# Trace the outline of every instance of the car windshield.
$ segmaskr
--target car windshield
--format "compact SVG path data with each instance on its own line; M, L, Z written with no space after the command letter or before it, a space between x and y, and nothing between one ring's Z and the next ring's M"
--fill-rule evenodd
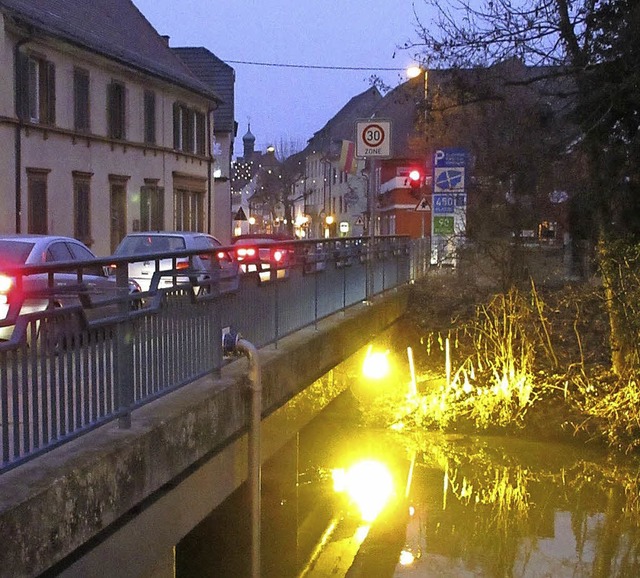
M20 265L25 263L34 246L34 243L21 241L7 240L0 240L0 263L7 265Z
M114 254L119 255L136 255L180 251L185 249L185 242L183 238L175 236L161 235L137 235L125 237L116 250Z

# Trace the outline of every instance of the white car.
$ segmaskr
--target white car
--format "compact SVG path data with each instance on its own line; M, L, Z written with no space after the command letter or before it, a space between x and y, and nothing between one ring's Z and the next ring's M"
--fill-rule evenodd
M91 301L98 303L102 300L113 299L117 293L115 279L109 277L106 268L99 264L82 267L82 280L78 280L78 271L74 269L54 273L50 281L49 274L45 272L22 276L9 273L9 268L25 265L36 265L54 263L71 263L79 261L90 261L96 259L94 253L78 240L62 236L25 234L0 235L0 339L7 340L13 335L14 322L18 315L42 311L49 307L60 307L80 304L79 292L87 293ZM133 290L130 283L129 291Z
M142 291L170 288L178 284L187 284L195 277L198 283L204 282L219 273L219 287L221 292L236 290L239 282L238 273L238 264L215 237L204 233L184 231L165 232L161 231L131 232L123 238L113 254L118 257L144 257L129 264L129 277L137 282ZM192 256L190 266L189 257L163 257L161 255L187 251L200 250L204 252ZM161 273L171 270L183 271L190 269L190 276L174 276ZM157 285L152 287L154 275L157 279Z

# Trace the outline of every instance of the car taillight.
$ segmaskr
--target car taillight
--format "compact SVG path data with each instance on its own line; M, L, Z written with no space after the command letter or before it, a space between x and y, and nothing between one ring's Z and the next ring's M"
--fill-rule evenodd
M14 279L6 275L0 274L0 294L7 294L11 290L14 285Z
M239 260L241 260L255 257L256 253L256 249L253 247L247 247L243 248L238 248L236 252L237 258Z
M273 260L278 263L283 260L284 254L282 250L276 250L274 251L273 252Z

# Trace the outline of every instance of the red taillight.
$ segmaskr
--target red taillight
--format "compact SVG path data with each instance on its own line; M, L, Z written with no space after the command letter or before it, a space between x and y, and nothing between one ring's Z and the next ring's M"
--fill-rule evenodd
M7 294L11 290L14 285L14 279L8 276L0 274L0 294Z
M273 253L273 260L278 263L283 260L284 254L282 250L274 250Z
M256 257L256 249L253 247L244 247L236 249L236 255L238 260L241 260Z

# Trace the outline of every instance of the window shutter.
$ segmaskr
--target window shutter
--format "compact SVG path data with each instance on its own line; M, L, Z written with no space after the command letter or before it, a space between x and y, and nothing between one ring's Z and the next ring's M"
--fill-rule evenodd
M108 136L112 138L114 137L115 131L114 125L115 119L114 107L115 97L115 85L111 82L107 87L107 124Z
M74 128L81 132L89 132L89 74L82 70L76 69L74 72Z
M46 124L55 125L56 115L56 102L55 79L55 65L51 62L45 62L45 77L46 87L45 96L46 96L44 105L46 108L44 117Z
M16 101L15 99L16 113L17 117L21 120L29 120L29 72L28 70L29 60L28 56L18 51L17 53L16 72Z
M173 107L173 148L176 150L180 150L181 125L180 120L180 105L176 102L174 102Z
M156 187L156 200L155 209L152 214L152 225L154 229L158 229L160 230L164 229L164 203L165 187Z
M205 136L206 132L205 115L200 112L196 112L196 153L201 155L205 155Z

